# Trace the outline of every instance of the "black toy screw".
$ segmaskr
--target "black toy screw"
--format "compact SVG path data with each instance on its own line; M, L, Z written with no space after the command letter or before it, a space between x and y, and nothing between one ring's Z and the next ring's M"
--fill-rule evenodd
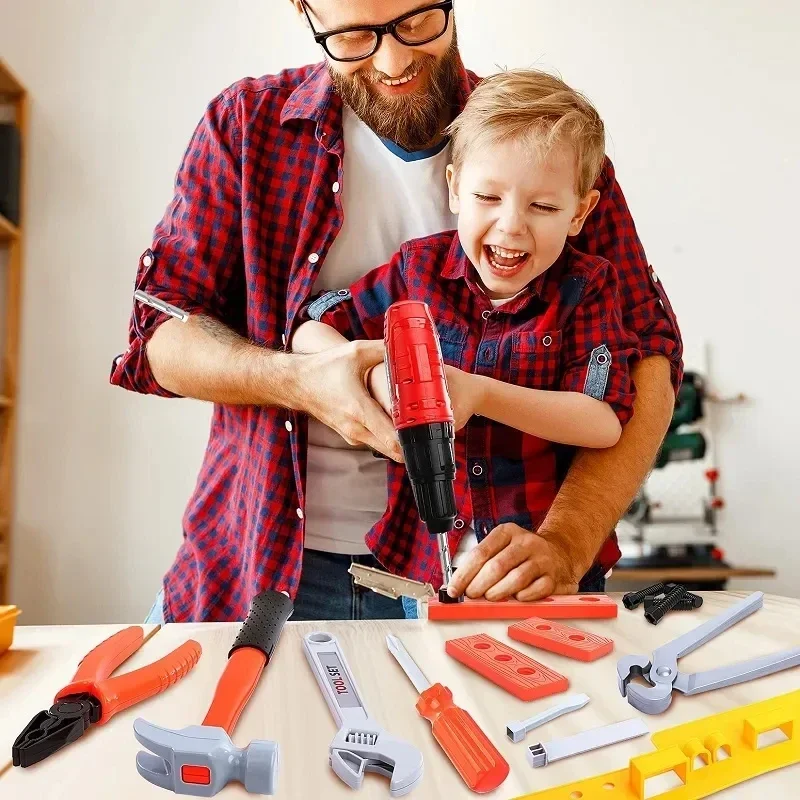
M667 591L667 586L663 583L656 583L656 584L636 592L627 593L623 597L623 603L627 610L634 610L643 602L646 597L659 595Z
M645 611L645 617L652 625L657 625L668 612L677 606L680 601L686 597L686 589L682 586L676 586L670 589L663 599L658 602L653 609Z

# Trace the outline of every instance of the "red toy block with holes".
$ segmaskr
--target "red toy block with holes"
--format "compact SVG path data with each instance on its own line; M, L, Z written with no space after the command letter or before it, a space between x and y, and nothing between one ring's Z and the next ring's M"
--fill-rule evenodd
M509 626L508 631L509 638L574 659L586 662L594 661L612 652L614 645L613 640L553 621L535 617Z
M479 634L452 640L448 640L445 645L446 653L520 699L526 701L534 700L568 690L569 682L566 677L548 668L518 651L485 634Z
M465 599L458 603L442 603L435 597L428 600L428 619L433 621L444 620L460 621L486 619L526 619L534 616L543 619L593 619L618 617L618 606L613 599L604 594L553 595L540 601L524 602L515 600L491 601L483 599Z

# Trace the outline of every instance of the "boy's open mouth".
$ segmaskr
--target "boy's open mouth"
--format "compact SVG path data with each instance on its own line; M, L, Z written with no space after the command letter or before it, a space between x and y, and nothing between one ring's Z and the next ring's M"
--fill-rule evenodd
M492 271L500 277L510 277L516 274L522 268L529 258L530 254L524 251L514 250L510 250L494 245L484 245L483 248L486 259Z

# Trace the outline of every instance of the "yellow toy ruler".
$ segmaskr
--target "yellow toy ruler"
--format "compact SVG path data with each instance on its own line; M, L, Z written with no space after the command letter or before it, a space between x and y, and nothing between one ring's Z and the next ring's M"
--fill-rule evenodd
M673 771L684 784L654 796L664 800L697 800L765 773L800 762L800 690L654 733L651 737L655 752L633 758L625 769L519 797L514 800L644 800L647 780ZM759 738L774 731L782 731L782 741L771 744Z

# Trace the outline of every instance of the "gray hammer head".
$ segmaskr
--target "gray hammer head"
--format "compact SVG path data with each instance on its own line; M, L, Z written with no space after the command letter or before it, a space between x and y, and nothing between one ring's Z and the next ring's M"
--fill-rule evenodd
M233 780L243 784L248 792L270 795L275 792L279 765L279 751L277 742L256 740L243 749L237 748L223 728L208 726L190 726L177 731L158 727L140 718L134 722L134 733L137 740L151 752L138 752L136 761L138 773L151 783L176 793L201 797L212 797Z

